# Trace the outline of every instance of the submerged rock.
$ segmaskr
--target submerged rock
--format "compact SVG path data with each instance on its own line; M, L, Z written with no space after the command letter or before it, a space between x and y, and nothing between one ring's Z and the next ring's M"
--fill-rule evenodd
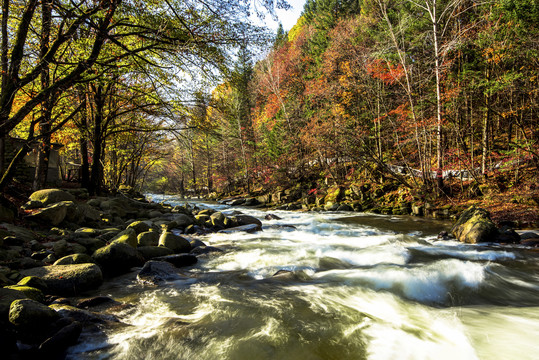
M43 280L47 287L47 293L51 294L69 296L76 295L89 290L96 288L102 284L103 280L103 276L100 268L95 264L74 264L72 265L58 265L39 267L21 271L21 274L25 276L34 276L39 277Z
M246 224L248 225L244 225L231 228L218 231L220 232L218 233L224 233L229 234L237 232L242 232L253 233L259 231L263 230L262 229L261 225L255 224Z
M484 242L494 242L499 234L498 230L490 218L490 214L487 210L473 206L464 211L457 222L451 230L451 233L461 242L474 244Z
M190 266L196 264L198 260L197 257L191 254L176 254L174 255L169 255L155 258L154 260L159 261L164 261L170 263L179 268L179 267L183 267Z
M172 281L184 278L178 274L178 269L174 265L169 262L163 261L158 261L152 260L145 263L145 264L137 276L137 280L138 280L144 283L154 284L154 285L164 281Z

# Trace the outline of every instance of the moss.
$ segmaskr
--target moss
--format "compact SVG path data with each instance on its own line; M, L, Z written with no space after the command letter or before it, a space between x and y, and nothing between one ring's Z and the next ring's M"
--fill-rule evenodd
M20 285L11 285L13 286L9 286L5 287L5 288L14 290L19 291L25 294L28 298L39 302L43 302L44 301L44 297L42 291L36 288L28 286Z

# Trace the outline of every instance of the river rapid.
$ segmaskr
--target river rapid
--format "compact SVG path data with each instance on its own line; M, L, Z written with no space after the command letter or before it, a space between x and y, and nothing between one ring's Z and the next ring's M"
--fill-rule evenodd
M212 204L198 204L226 212L238 210L263 220L264 230L258 233L210 234L199 238L207 244L224 248L223 254L200 259L197 265L184 271L184 278L155 287L137 283L134 279L136 273L117 278L100 290L101 294L136 305L133 309L117 314L125 325L108 328L98 336L95 332L82 333L80 344L69 349L68 359L229 359L233 360L290 359L539 359L539 254L523 247L465 245L451 241L437 241L436 234L441 230L449 230L450 224L427 219L352 213L325 213L272 211L281 220L264 220L265 211ZM163 200L172 205L185 203L173 197L153 197L154 202Z

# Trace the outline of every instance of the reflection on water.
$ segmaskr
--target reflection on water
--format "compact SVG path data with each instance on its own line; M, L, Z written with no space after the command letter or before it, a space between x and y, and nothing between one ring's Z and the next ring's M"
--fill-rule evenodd
M210 234L201 239L205 242L234 249L220 255L203 259L187 273L191 278L168 283L158 288L144 287L125 277L109 285L103 292L136 304L135 311L119 314L126 327L106 330L106 338L97 340L88 334L80 345L72 348L68 357L75 359L409 359L535 359L539 351L539 268L536 255L521 248L487 247L436 241L435 234L449 225L410 218L350 214L274 212L283 219L265 221L263 211L240 209L260 218L266 226L264 231L256 234ZM294 229L268 225L295 225Z

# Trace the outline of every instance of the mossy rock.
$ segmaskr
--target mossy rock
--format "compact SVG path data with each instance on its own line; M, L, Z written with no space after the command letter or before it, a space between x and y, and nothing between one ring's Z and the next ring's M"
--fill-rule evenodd
M162 246L142 246L138 248L138 250L144 258L147 261L154 258L174 254L174 251L166 247Z
M138 244L137 238L137 234L134 228L127 228L127 229L123 231L118 234L113 238L112 238L111 242L116 242L128 244L134 248L136 248Z
M7 319L8 317L10 307L12 302L16 300L23 299L28 299L28 296L24 293L20 291L12 289L4 288L0 288L0 319Z
M490 218L490 214L487 210L473 206L464 211L457 222L450 231L460 242L469 243L494 242L499 234L499 232L495 225Z
M135 221L133 222L127 226L128 230L130 228L134 229L137 235L141 233L146 232L150 230L150 225L143 221Z
M159 246L163 246L168 248L177 253L188 253L191 249L191 245L189 241L180 236L174 234L170 232L164 232L159 239Z
M152 246L157 246L159 242L159 239L160 235L158 232L154 231L148 231L138 234L137 239L137 243L139 247Z
M42 279L38 277L34 276L27 276L23 278L17 283L17 285L22 286L26 286L38 289L42 291L42 292L46 292L47 288L47 286L46 282Z
M101 285L103 281L103 276L100 268L95 264L75 264L71 265L58 265L39 267L21 271L22 276L32 276L41 277L47 286L47 293L56 295L69 296L76 295L86 291L94 289Z
M125 243L117 241L95 251L92 257L107 275L119 275L128 272L133 267L143 265L144 260L139 252L133 247Z
M5 288L14 290L19 291L25 294L28 298L42 303L44 300L44 296L42 291L36 288L28 286L20 285L11 285L13 286L9 286L5 287Z
M73 254L65 256L57 260L53 265L67 265L78 264L91 263L95 263L94 259L90 256L86 254L80 253L75 253L77 254Z
M74 201L75 197L71 194L65 191L58 189L44 189L35 192L30 195L30 200L39 201L45 206L63 201Z
M50 326L61 317L56 311L41 303L30 299L20 299L12 302L9 312L9 320L19 331L24 333L24 337L36 336L40 338L46 338Z

